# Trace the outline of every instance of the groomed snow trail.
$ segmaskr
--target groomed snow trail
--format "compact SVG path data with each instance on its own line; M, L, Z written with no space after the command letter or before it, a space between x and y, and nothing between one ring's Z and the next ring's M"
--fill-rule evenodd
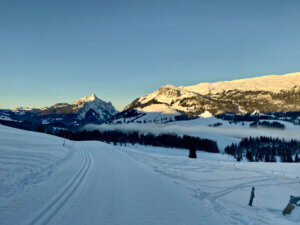
M46 203L44 207L27 223L25 223L29 225L44 224L49 224L49 223L53 217L54 218L58 211L64 206L81 184L91 166L91 160L90 153L84 149L83 153L84 157L83 155L84 160L81 167L75 175L60 191L49 203Z
M9 185L3 186L4 190L17 184L22 186L23 188L13 192L5 192L0 198L0 225L89 225L93 224L114 225L120 224L137 225L144 225L209 224L223 224L226 219L219 217L217 213L211 211L200 201L196 199L185 189L168 180L165 176L155 172L152 168L137 161L118 147L99 142L66 142L66 146L62 147L63 139L43 134L17 130L0 126L0 147L2 159L0 166L5 169L0 174L9 174L2 179ZM54 162L46 175L40 176L43 172L43 163L38 163L40 170L27 174L22 174L22 179L10 181L11 176L22 171L22 168L30 171L37 166L35 162L37 155L42 155L46 152L49 158L53 158ZM14 165L20 169L16 171L14 167L5 168L10 157L22 159L26 154L28 164L17 164L23 160L16 161ZM50 152L47 147L53 145ZM34 175L39 179L31 179ZM12 134L7 137L6 132Z
M98 224L110 224L115 225L119 224L138 225L151 225L202 224L222 224L222 219L216 214L206 209L202 203L191 196L188 192L177 185L165 179L165 177L156 173L150 168L139 163L116 147L98 142L81 142L90 152L94 162L92 172L78 195L69 202L67 207L61 210L57 215L49 224L58 224L62 225L67 224L81 225Z

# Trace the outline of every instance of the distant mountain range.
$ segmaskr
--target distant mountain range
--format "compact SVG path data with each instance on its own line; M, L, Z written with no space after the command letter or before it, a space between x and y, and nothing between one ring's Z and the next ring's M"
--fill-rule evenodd
M289 112L300 112L300 73L293 73L284 75L273 75L254 78L212 83L201 83L197 85L184 87L184 86L177 87L170 85L164 86L152 93L141 97L135 100L130 105L126 106L124 111L114 116L107 122L112 123L121 123L136 122L140 123L147 122L157 122L166 121L188 117L205 117L227 113L233 113L239 115L243 115L251 113Z
M90 123L100 124L103 123L111 123L115 124L124 123L146 123L150 122L161 123L166 123L171 121L178 120L202 117L218 116L221 118L231 118L224 114L241 115L278 113L270 116L282 117L286 120L292 121L300 123L300 117L298 117L300 110L300 73L293 73L284 75L274 75L245 79L212 83L203 83L193 86L182 86L176 87L171 85L163 86L153 93L145 95L135 100L125 108L122 112L118 112L110 102L105 102L96 97L94 94L75 101L71 104L65 103L56 104L50 107L38 108L16 108L8 110L0 110L0 122L12 123L25 122L43 126L75 128ZM241 121L245 118L239 118Z
M96 97L93 93L91 96L85 97L79 99L70 104L66 103L59 103L49 107L37 108L22 108L24 107L9 109L11 110L0 110L0 120L5 121L9 121L13 122L24 121L35 124L39 124L44 125L55 127L75 127L83 125L90 123L94 123L99 124L110 118L118 112L110 102L106 102Z

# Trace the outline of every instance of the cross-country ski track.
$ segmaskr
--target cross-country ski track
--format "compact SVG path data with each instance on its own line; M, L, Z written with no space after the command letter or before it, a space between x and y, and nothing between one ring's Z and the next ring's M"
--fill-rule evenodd
M70 199L74 193L80 186L87 173L90 168L91 164L91 159L90 154L88 151L84 150L83 152L84 158L82 165L78 171L72 179L61 189L60 193L56 196L48 203L27 223L25 223L29 225L42 224L49 224L49 223L53 217L54 218L58 211L67 203L68 199Z
M135 146L121 147L95 141L75 142L66 140L65 144L63 139L54 136L0 126L0 225L112 225L189 225L198 224L213 225L232 224L272 224L289 225L297 224L300 218L298 209L293 215L284 217L281 213L282 208L286 205L289 195L298 193L300 183L297 179L300 164L285 164L279 163L271 164L259 163L255 164L226 161L226 156L218 154L199 153L200 159L194 160L187 158L187 152L182 150ZM257 187L254 207L248 207L249 193L253 184Z
M207 209L186 190L173 183L160 174L156 173L148 166L138 162L129 155L125 153L118 147L95 141L87 142L76 142L66 141L66 147L62 147L63 139L43 134L36 133L1 127L7 132L1 134L4 145L1 145L0 151L6 151L6 146L12 146L10 160L15 163L19 163L22 150L24 148L24 157L32 158L39 161L38 165L22 165L23 170L28 169L32 172L28 177L17 180L15 186L23 186L5 197L2 193L0 207L1 211L0 218L0 225L35 225L58 224L62 225L117 224L197 224L207 224L207 220L219 224L222 220ZM45 163L38 158L44 152L48 158L53 158L53 165L44 167ZM31 179L32 174L38 177L38 173L31 171L34 167L43 167L39 171L47 171L42 173L40 179ZM49 144L55 145L56 150L52 155L45 150ZM16 143L15 139L19 135L23 135ZM63 158L57 157L64 152Z

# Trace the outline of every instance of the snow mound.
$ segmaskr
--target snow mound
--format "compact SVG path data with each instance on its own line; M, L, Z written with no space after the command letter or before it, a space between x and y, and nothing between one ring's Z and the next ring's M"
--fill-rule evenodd
M208 111L205 111L205 112L199 115L199 117L204 118L209 118L214 116Z

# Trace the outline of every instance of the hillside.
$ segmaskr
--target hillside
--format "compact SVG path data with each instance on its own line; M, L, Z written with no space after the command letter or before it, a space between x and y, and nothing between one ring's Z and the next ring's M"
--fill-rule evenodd
M293 73L284 75L275 75L230 81L219 82L215 83L201 83L197 85L184 87L184 86L177 87L170 85L164 86L152 93L141 97L137 99L123 109L126 110L136 110L140 112L146 112L176 115L174 114L186 115L193 117L197 117L204 113L209 113L213 115L218 115L226 113L232 113L242 115L252 113L289 112L300 112L300 103L300 73Z

